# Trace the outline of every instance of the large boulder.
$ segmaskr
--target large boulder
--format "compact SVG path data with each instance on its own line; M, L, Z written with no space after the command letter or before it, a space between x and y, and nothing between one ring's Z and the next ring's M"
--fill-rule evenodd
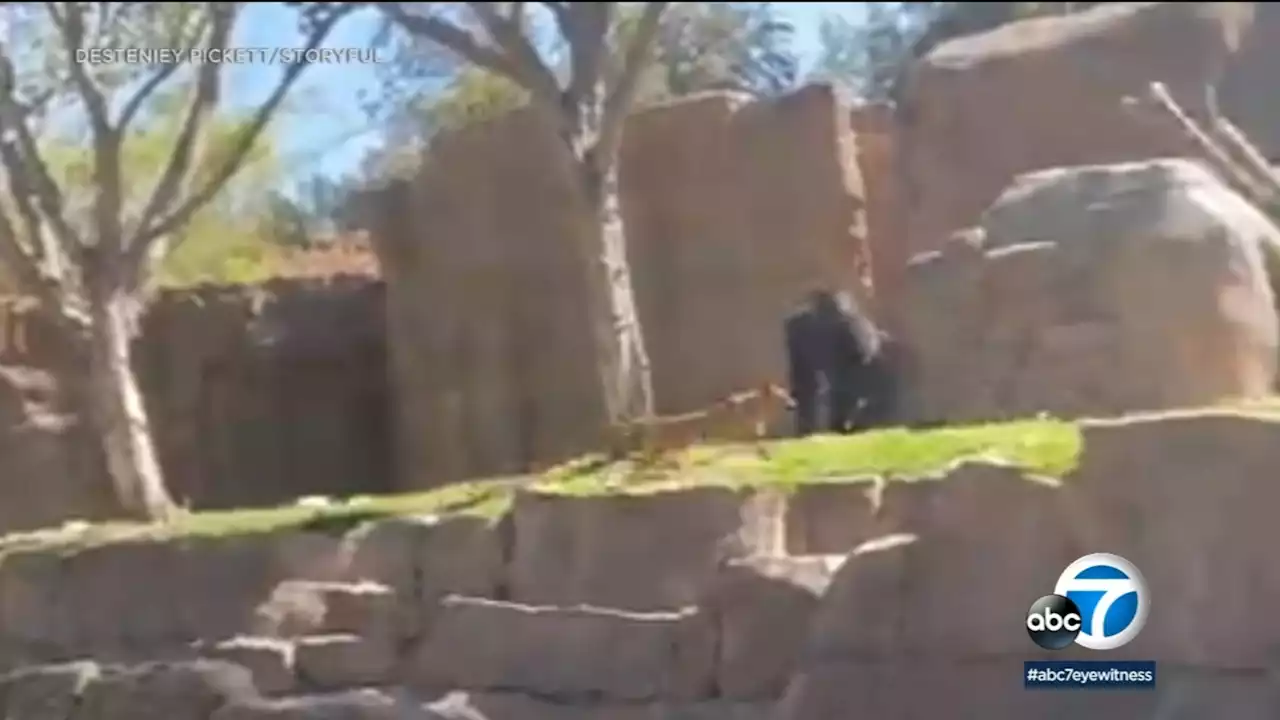
M905 236L911 253L937 250L951 232L970 224L1018 174L1049 167L1116 162L1187 153L1185 141L1176 129L1134 117L1122 106L1122 97L1142 93L1150 82L1162 81L1191 112L1199 111L1206 84L1219 83L1222 109L1262 143L1265 152L1276 152L1280 127L1270 94L1258 91L1270 81L1278 15L1261 3L1125 2L1103 4L1081 13L1013 22L988 32L957 38L940 45L910 68L899 99L898 155L903 174Z
M1280 232L1265 216L1201 166L1188 160L1160 159L1139 162L1045 170L1020 176L984 215L979 230L911 261L905 296L904 339L914 352L908 415L924 421L963 421L1050 412L1070 416L1201 405L1229 397L1257 397L1270 392L1276 375L1277 316L1261 248L1280 245Z

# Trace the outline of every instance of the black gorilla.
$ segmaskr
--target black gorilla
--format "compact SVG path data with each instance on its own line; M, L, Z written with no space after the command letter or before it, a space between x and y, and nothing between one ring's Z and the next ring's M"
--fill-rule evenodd
M817 413L821 386L825 380L827 400L827 432L847 433L888 423L893 413L893 400L896 394L891 342L864 317L846 297L827 291L815 291L810 297L806 306L789 315L783 324L789 368L790 389L796 404L796 435L805 436L817 431Z

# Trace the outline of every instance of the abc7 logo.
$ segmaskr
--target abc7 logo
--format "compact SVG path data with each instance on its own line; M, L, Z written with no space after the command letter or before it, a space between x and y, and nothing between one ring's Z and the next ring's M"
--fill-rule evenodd
M1067 567L1059 578L1053 594L1044 596L1031 605L1026 620L1027 631L1033 642L1045 649L1063 649L1074 643L1092 650L1112 650L1127 644L1135 638L1145 624L1149 606L1149 595L1144 578L1132 563L1114 554L1098 553L1080 558Z

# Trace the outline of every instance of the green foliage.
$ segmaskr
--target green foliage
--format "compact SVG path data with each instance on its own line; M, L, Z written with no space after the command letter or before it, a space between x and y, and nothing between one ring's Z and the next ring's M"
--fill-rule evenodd
M91 4L83 3L87 26L82 46L95 49L164 48L188 48L194 46L207 16L207 3L120 2ZM5 49L14 63L20 98L27 100L38 97L51 97L51 107L66 110L75 96L68 71L70 55L46 8L36 3L3 3L0 9L0 24L6 28L8 38L21 38L21 42L6 42ZM155 72L157 66L136 62L97 62L82 64L89 77L108 98L118 91L135 86L140 79Z
M267 191L280 177L282 169L274 161L272 144L260 141L251 152L242 170L175 238L174 249L156 270L156 282L167 287L207 282L256 282L269 276L278 250L267 241L259 220L264 214ZM159 115L124 138L122 157L126 206L136 208L144 204L166 163L180 126L178 114ZM64 139L47 141L41 151L63 190L77 208L87 209L92 190L92 150ZM209 131L207 160L193 173L197 182L205 182L246 124L244 120L216 119Z
M475 67L466 67L459 72L439 95L417 106L416 113L429 134L437 132L456 129L503 115L525 104L529 98L527 92L506 79Z
M636 102L637 106L710 89L737 89L759 95L777 94L794 86L798 72L798 59L791 45L794 28L779 17L770 3L678 3L665 13L650 64L641 75ZM412 172L424 144L434 134L496 117L526 103L528 93L504 78L467 64L450 66L435 53L410 42L402 48L405 61L388 67L392 75L384 89L391 94L385 146L370 153L359 183ZM640 3L620 3L608 41L615 66L635 31L643 9ZM539 41L542 27L534 22L529 34Z
M74 225L91 231L87 215L94 193L92 150L88 146L88 103L78 84L72 81L69 43L93 49L192 48L211 40L217 17L234 24L248 6L237 3L6 3L0 4L0 21L12 41L3 49L12 60L20 98L35 107L30 116L43 153L67 199L67 218ZM284 175L263 133L227 184L172 240L173 251L152 276L159 284L254 281L268 273L276 248L265 242L271 228L264 222L270 189ZM126 225L136 218L174 154L180 125L186 115L195 75L193 66L179 69L132 112L122 144L124 205L122 212ZM220 166L233 158L238 141L251 124L247 110L239 118L216 116L206 124L192 151L196 164L187 175L184 191L160 212L162 216L214 178ZM115 120L122 118L127 99L166 68L119 56L132 62L82 63L91 85L105 98ZM288 100L274 112L277 118L296 109ZM222 97L233 94L223 75Z
M352 229L347 210L348 199L357 188L350 178L334 178L324 175L315 175L301 183L294 195L274 191L267 194L262 225L265 236L277 245L296 250L312 248L321 237Z
M878 101L888 99L895 79L903 62L909 57L911 47L926 30L933 18L935 3L868 3L867 18L863 24L854 24L839 15L823 18L819 30L821 49L814 73L817 78L832 82L867 100Z
M763 96L777 94L794 86L798 73L798 59L791 45L795 27L779 17L770 3L680 3L664 14L651 61L641 87L640 104L712 89L735 89ZM643 8L638 5L622 5L611 36L614 49L625 47L633 35Z
M874 476L914 478L933 473L960 460L984 458L1010 463L1034 474L1060 479L1075 467L1081 448L1081 436L1075 423L1056 420L1029 420L914 431L898 427L846 436L817 436L770 443L768 458L762 458L749 446L695 446L672 458L672 464L652 475L620 463L609 465L571 463L546 474L544 489L569 494L593 495L618 492L614 480L620 476L627 478L626 486L638 490L663 490L675 485L728 484L735 486L787 487L805 483L843 481Z
M892 429L847 436L822 436L771 443L771 458L763 461L751 451L723 453L725 446L699 446L689 450L687 461L658 477L621 485L610 482L609 469L596 473L578 473L565 466L538 477L510 477L453 484L422 493L335 499L318 507L300 504L278 507L194 512L169 525L112 522L0 538L0 560L23 553L71 554L86 547L116 542L240 536L308 528L328 532L343 532L356 523L387 517L428 514L473 516L496 520L509 511L515 494L525 488L542 493L580 496L655 493L702 486L763 487L786 489L809 483L863 482L870 474L909 481L940 471L962 459L1004 460L1031 473L1060 479L1075 467L1083 442L1076 424L1051 420L1033 420L921 431Z

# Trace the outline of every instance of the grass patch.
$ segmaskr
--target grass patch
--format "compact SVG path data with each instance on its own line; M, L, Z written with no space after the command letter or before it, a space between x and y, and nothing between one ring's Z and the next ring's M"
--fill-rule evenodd
M622 463L589 469L590 458L561 466L538 478L509 478L461 483L421 493L353 498L322 506L295 505L192 513L166 525L121 522L70 524L58 529L0 537L0 557L11 552L75 549L116 541L238 536L296 529L339 535L361 523L386 517L428 514L463 514L496 519L508 509L518 487L524 485L548 492L582 496L650 492L701 486L770 487L787 488L810 482L847 482L871 476L911 477L929 474L964 458L989 458L1015 464L1032 473L1058 478L1074 468L1082 442L1076 425L1051 419L1016 422L923 430L888 429L849 436L823 436L767 443L768 457L760 457L753 448L738 446L697 446L675 456L669 466L639 470Z
M510 505L518 481L514 479L498 479L457 484L419 493L356 497L317 507L301 505L192 512L167 525L131 522L75 523L36 532L0 536L0 558L13 552L75 550L113 542L136 540L163 540L171 538L212 538L261 534L290 530L298 530L339 535L364 522L390 517L431 514L470 515L491 519L499 518Z
M767 443L768 457L761 457L752 447L699 446L674 457L668 467L637 469L625 463L595 467L581 461L554 469L535 486L542 491L578 495L660 491L675 486L711 484L748 487L763 486L788 487L804 483L846 481L873 476L911 477L929 474L964 458L985 458L1011 463L1035 474L1060 478L1074 468L1081 448L1081 435L1073 422L1034 420L912 431L900 427L848 436L820 436Z

